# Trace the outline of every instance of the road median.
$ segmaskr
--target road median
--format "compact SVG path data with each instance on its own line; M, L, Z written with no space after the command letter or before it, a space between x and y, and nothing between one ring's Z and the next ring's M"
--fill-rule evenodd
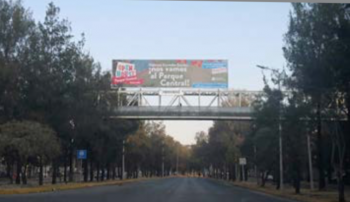
M66 190L85 188L98 186L119 185L136 182L154 179L159 179L159 177L154 177L152 178L139 178L135 179L117 180L113 180L98 182L91 182L69 183L64 184L66 183L57 184L53 185L51 184L40 186L27 187L5 188L1 188L0 186L0 195L26 194L35 193L48 192Z

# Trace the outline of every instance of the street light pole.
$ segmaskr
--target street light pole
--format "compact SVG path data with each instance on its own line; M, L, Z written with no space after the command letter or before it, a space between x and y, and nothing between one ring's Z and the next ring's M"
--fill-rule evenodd
M281 116L281 112L282 104L280 100L279 103L279 109L278 111L279 115L278 124L279 124L278 128L279 134L279 154L280 178L280 190L283 190L284 187L283 186L284 179L283 178L283 152L282 135L282 129ZM281 93L281 80L282 79L278 78L278 88ZM280 77L279 72L276 70L274 70L278 72L278 76Z
M283 152L282 135L282 131L281 114L281 109L282 105L280 100L279 105L279 121L278 119L279 125L279 151L279 156L280 172L280 190L283 190L284 187L283 186L284 179L283 178ZM278 81L279 89L280 93L281 91L280 78Z
M283 175L283 153L282 130L281 115L281 111L282 105L281 101L279 101L278 116L278 124L279 142L279 162L280 180L280 190L283 190L284 186L283 187L284 182ZM279 78L278 79L278 89L281 93L281 85L280 72L276 69L274 69L267 67L259 65L257 65L257 67L263 70L268 70L277 73Z

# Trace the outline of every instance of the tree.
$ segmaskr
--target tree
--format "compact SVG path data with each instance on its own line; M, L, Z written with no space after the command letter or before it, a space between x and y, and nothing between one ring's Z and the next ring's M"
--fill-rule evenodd
M290 16L290 22L289 29L285 37L286 44L284 48L285 56L288 62L288 65L292 73L290 82L290 86L305 94L311 98L311 102L316 110L314 111L317 118L317 142L318 158L319 180L319 189L325 189L324 162L322 128L322 114L332 100L337 99L332 92L337 91L349 94L349 61L348 57L349 49L349 28L350 22L348 16L348 12L344 4L318 4L296 3L293 6L293 11ZM347 100L347 106L348 110L350 105Z
M21 122L15 121L0 125L0 137L1 141L5 141L3 149L7 155L12 155L17 163L17 176L16 183L20 184L20 175L22 175L23 183L26 184L27 182L26 175L26 171L28 163L30 163L30 159L36 159L40 168L39 186L43 184L43 171L42 167L46 164L51 160L59 155L60 151L60 144L53 130L47 126L41 124L36 122L28 121L23 121ZM24 169L22 172L22 168Z
M279 171L278 166L278 156L279 152L278 137L279 137L278 130L278 122L281 115L283 116L283 110L280 110L281 102L283 98L282 92L278 89L274 89L269 86L266 79L264 78L265 85L264 92L253 104L255 110L254 117L255 118L253 123L255 127L251 134L251 138L256 149L256 154L255 158L256 164L261 175L261 186L264 186L267 178L271 172L274 172L274 176L280 176L277 174ZM275 84L281 81L275 79ZM266 156L272 156L272 158L266 159ZM279 179L276 187L279 188Z
M88 160L84 160L84 180L87 181L88 168L90 168L90 180L94 179L94 169L103 172L107 171L108 180L111 168L115 176L115 167L120 166L122 143L128 136L137 130L139 122L126 120L120 121L108 119L119 101L126 101L126 99L115 94L109 92L111 75L101 71L101 67L84 49L85 38L83 34L81 39L75 40L71 32L72 29L68 20L59 18L60 9L51 2L48 6L44 21L35 23L29 11L22 6L20 1L11 2L0 0L0 40L0 123L7 123L13 120L28 120L42 124L47 125L55 131L54 140L58 138L61 145L62 152L53 159L47 159L44 155L39 159L35 157L19 157L16 150L0 145L0 152L7 166L8 176L15 163L22 163L22 159L30 159L30 164L41 165L52 164L52 183L56 183L57 174L60 166L64 165L64 181L67 181L67 168L69 163L69 173L70 181L73 181L73 164L75 149L88 149ZM98 179L104 179L105 175L98 175ZM174 143L169 139L170 145ZM37 144L41 144L38 140Z
M0 74L0 123L3 123L9 120L18 118L22 116L22 97L21 86L23 83L23 76L21 71L23 67L26 53L26 47L29 45L27 40L33 33L35 28L35 24L29 11L22 6L20 1L10 1L0 0Z
M285 118L283 126L284 141L289 143L284 145L285 150L285 165L287 165L287 176L292 180L296 195L299 194L301 188L302 170L306 163L307 159L306 141L305 141L308 134L308 128L310 124L308 122L311 118L311 109L310 103L305 100L303 95L298 93L294 93L288 100L288 104L285 108ZM294 127L297 125L299 127Z

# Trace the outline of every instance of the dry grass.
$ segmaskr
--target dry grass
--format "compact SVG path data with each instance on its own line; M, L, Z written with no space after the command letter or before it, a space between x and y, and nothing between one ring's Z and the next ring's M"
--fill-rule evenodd
M22 194L36 193L63 190L75 189L91 187L97 186L116 185L122 185L128 183L136 182L151 179L159 179L157 178L139 178L137 179L116 180L115 180L100 182L74 183L50 185L37 186L33 187L26 187L22 188L20 187L12 188L0 189L0 195Z
M304 202L337 202L338 200L338 193L335 191L319 191L317 190L313 191L306 189L301 190L301 194L295 194L294 189L289 187L286 188L282 191L276 190L275 187L270 186L262 187L259 186L254 183L250 182L234 182L233 185L250 189L256 191L272 195ZM348 199L349 196L347 192L347 194L346 193Z

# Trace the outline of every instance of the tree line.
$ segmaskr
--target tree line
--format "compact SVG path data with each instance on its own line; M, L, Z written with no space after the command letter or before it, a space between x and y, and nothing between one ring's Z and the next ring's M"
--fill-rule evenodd
M325 190L328 184L336 184L339 192L339 201L345 201L344 189L345 183L349 184L349 160L350 154L347 148L349 143L350 119L350 8L349 4L333 4L293 3L290 14L288 30L284 37L284 45L283 49L288 67L270 71L269 77L264 70L264 93L257 98L253 105L255 111L252 122L247 123L215 121L213 127L207 132L197 133L197 143L192 147L199 171L211 167L214 177L226 178L234 180L240 176L238 172L256 172L260 186L264 186L271 175L278 190L280 188L279 171L279 131L281 131L283 151L284 182L294 187L296 193L300 193L302 181L316 180L318 190ZM248 163L245 171L240 171L238 166L238 157L245 157ZM314 177L309 175L315 170ZM311 158L308 158L310 152Z
M6 168L4 174L10 183L27 184L28 179L36 178L41 186L45 180L44 173L46 168L50 169L50 175L51 183L56 184L60 178L64 182L76 181L76 169L77 165L76 150L87 150L87 159L81 162L83 181L88 181L123 178L122 157L124 152L126 177L137 177L140 170L144 176L159 176L168 175L177 169L183 172L185 168L185 157L188 153L187 148L165 134L165 129L162 124L123 120L115 120L109 118L117 102L126 99L110 92L110 82L111 76L109 72L103 72L100 65L84 48L85 38L83 33L78 41L72 34L72 29L68 20L59 17L60 9L51 2L48 6L43 22L33 20L31 11L23 7L21 1L0 0L0 156L1 164Z

